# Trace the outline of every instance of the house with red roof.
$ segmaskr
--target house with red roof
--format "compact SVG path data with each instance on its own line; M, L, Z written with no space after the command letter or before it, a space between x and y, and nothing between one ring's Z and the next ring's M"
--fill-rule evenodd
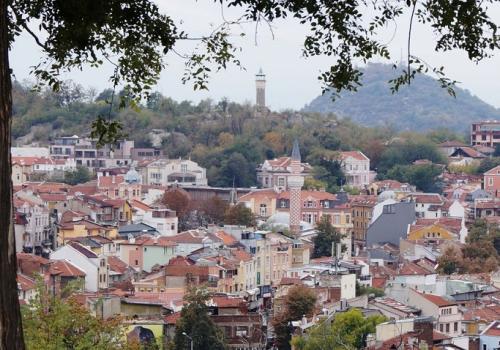
M279 191L288 190L288 177L292 175L290 169L291 161L291 157L281 157L270 160L266 160L257 167L257 180L262 188L274 188ZM312 166L307 163L301 163L302 175L306 178L312 178Z
M481 333L480 338L480 350L494 350L499 348L500 342L500 320L495 320Z
M491 194L493 197L498 198L500 197L500 166L497 166L493 168L484 173L483 178L483 180L484 190Z
M21 273L17 273L17 277L18 293L20 302L28 303L30 301L35 298L37 293L36 288L36 283L35 279Z
M376 175L374 171L370 171L370 159L360 151L345 151L340 153L338 158L341 162L342 168L346 177L346 185L358 188L363 189L373 181Z
M34 252L39 255L43 253L46 247L51 247L53 243L51 237L52 232L51 228L48 208L46 207L41 199L29 192L25 191L20 191L15 193L13 203L16 211L25 215L26 222L24 226L23 245L23 251L28 252Z
M420 309L423 316L431 316L435 318L435 329L440 332L452 337L460 336L462 333L462 321L463 317L462 313L458 308L458 304L454 301L438 295L421 292L415 289L409 289L408 304L412 306Z
M83 271L85 274L85 283L84 285L85 291L95 292L101 289L109 288L109 266L107 262L107 257L102 255L98 255L89 249L76 242L70 242L67 244L60 247L49 255L52 260L64 260L68 261L79 270Z
M131 199L140 200L141 198L141 182L138 180L134 180L132 176L128 173L124 175L99 176L97 180L97 187L100 193L104 194L111 199L120 199L133 200ZM140 175L134 170L130 170L135 172L138 179L140 179Z
M47 270L44 275L44 282L47 287L48 291L53 295L59 295L67 287L69 283L76 283L83 287L86 275L86 273L82 270L67 260L52 260Z
M149 205L137 199L129 200L132 210L132 219L134 223L143 223L154 227L161 235L168 236L172 236L178 234L178 218L175 211L162 206L155 206Z

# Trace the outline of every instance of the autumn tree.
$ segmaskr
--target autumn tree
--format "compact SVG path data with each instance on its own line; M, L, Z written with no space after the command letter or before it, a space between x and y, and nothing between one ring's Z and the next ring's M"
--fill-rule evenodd
M230 225L240 225L244 226L251 227L255 226L255 217L251 210L241 203L235 205L228 208L225 213L224 219L224 223Z
M181 310L181 315L176 324L174 340L174 349L179 350L189 349L190 341L186 334L193 339L193 348L201 350L223 350L227 348L224 338L223 332L213 322L210 318L207 304L211 296L206 289L193 287L187 293L184 298L186 303Z
M309 288L303 285L296 285L291 288L285 298L282 312L276 315L273 320L273 326L276 337L275 340L275 344L280 349L290 349L291 332L293 330L290 325L291 321L301 320L303 316L310 317L314 311L317 298L313 291Z
M228 208L228 203L224 200L218 196L214 196L201 203L199 210L205 217L209 223L220 224L224 223L225 215Z
M449 275L453 273L461 270L464 266L462 252L461 250L452 245L446 247L442 254L438 259L437 264L438 262L438 267L437 272Z
M316 227L317 233L313 240L314 248L313 253L313 257L332 256L332 243L341 243L341 235L335 228L331 223L329 218L327 215L323 215L320 220Z
M24 335L27 348L35 350L84 349L119 350L134 349L139 350L139 347L132 344L127 344L125 334L125 327L122 319L118 318L106 320L94 317L84 306L78 303L74 297L62 299L58 296L50 296L43 284L40 280L35 298L22 308L22 315L24 330Z
M162 203L166 205L170 209L176 211L178 217L181 218L185 217L188 213L191 207L191 203L190 198L186 191L180 188L171 188L165 192L161 200Z
M485 220L480 219L475 221L468 233L466 244L462 249L463 261L463 265L468 273L489 272L496 270L498 267L500 259L495 243L500 235L500 230L493 226L488 224Z

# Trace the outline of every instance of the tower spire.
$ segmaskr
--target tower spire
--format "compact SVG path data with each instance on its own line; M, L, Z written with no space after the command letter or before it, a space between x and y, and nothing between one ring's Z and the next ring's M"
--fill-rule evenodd
M266 81L266 77L261 67L255 77L256 85L256 104L257 108L264 108L266 104L265 97Z
M298 140L296 138L293 144L290 166L290 170L291 176L289 176L287 181L290 193L290 220L289 225L291 233L295 236L299 236L300 232L301 208L301 189L304 183L304 179L302 175L301 158Z

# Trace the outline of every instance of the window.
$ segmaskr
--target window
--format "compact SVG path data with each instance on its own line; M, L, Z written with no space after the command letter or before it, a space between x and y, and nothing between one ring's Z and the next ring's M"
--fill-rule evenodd
M442 324L440 324L439 327L441 333L443 333L444 329L444 325Z
M488 177L488 184L489 186L493 186L493 178L492 177Z
M458 322L454 322L454 332L458 332Z
M138 266L139 264L138 265L138 260L135 260L135 265Z
M181 172L187 172L187 164L181 164Z
M278 186L283 187L281 186L285 186L285 179L283 177L279 177L281 178L278 178Z
M448 322L446 325L446 333L449 333L450 331L450 325Z

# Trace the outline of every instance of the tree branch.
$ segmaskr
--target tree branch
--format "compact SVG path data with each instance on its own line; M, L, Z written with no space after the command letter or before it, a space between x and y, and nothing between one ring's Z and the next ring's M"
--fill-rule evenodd
M13 12L17 20L18 25L19 25L23 28L32 36L35 41L37 45L44 49L45 51L49 51L46 45L40 41L40 40L36 34L29 28L27 24L11 5L10 7L11 11Z

